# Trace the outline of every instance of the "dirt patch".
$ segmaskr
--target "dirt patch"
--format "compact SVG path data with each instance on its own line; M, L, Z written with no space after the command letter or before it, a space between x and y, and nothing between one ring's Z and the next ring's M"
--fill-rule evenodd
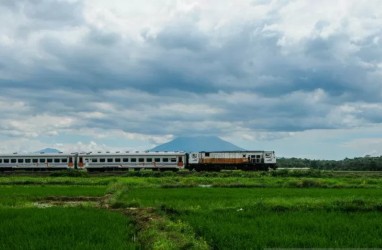
M160 210L149 207L144 208L133 208L117 209L133 220L137 233L137 239L143 249L210 249L210 248L204 239L196 236L192 227L184 222L177 220L176 221L172 220Z
M126 208L124 209L118 209L119 211L133 219L134 222L138 231L147 229L149 228L151 223L155 221L160 221L164 219L156 213L155 212L154 208Z
M53 196L45 197L36 201L33 205L39 208L46 208L55 206L70 207L75 207L82 206L91 207L108 208L107 203L109 196L110 195L106 195L106 196L99 197L89 196L78 196L74 197L68 196Z
M63 201L61 202L70 201L78 201L76 202L85 201L98 201L104 198L104 197L85 196L77 196L73 197L69 196L49 196L44 198L40 200L45 201Z

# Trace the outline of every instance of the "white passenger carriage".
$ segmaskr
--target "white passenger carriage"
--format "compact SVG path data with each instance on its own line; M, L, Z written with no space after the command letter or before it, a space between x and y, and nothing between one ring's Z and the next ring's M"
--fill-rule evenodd
M16 169L25 170L29 169L34 170L41 170L45 169L49 170L60 169L65 169L69 167L74 167L74 155L60 153L54 154L21 154L13 153L15 154L0 155L0 170L18 170Z
M89 171L96 170L130 170L128 169L136 170L145 169L162 170L171 169L176 170L184 168L186 163L186 154L183 152L137 152L139 151L132 152L126 151L128 152L104 153L100 152L96 153L80 153L78 156L78 166L88 169Z
M186 164L186 154L183 152L136 152L117 152L113 153L107 152L90 153L54 154L24 154L0 155L0 170L15 170L19 169L26 170L49 170L74 168L91 170L138 170L143 169L164 170L169 169L176 170L184 168Z

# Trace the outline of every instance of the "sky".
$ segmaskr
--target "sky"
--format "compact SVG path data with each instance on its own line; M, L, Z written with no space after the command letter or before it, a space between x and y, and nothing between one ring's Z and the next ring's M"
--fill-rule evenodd
M243 148L257 150L274 150L279 157L300 157L316 159L340 159L382 154L382 2L378 0L297 0L293 1L237 0L143 0L0 0L0 153L35 151L48 146L66 151L117 150L145 150L180 136L205 135L218 136Z

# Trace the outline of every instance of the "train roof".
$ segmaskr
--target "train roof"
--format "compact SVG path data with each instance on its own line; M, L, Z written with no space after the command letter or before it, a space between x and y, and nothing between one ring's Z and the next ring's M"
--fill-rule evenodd
M253 153L270 152L275 152L271 150L237 150L235 151L201 151L198 153Z
M0 154L0 157L53 157L68 156L73 155L73 156L77 154L81 156L110 156L137 155L181 155L185 154L185 152L179 151L154 151L156 152L148 151L119 151L113 152L109 151L101 152L103 151L99 151L97 152L78 152L66 153L62 152L56 153L20 153L4 154Z
M4 154L0 154L0 157L36 157L49 156L53 157L54 156L67 156L71 154L69 153L64 153L60 152L62 153L20 153Z

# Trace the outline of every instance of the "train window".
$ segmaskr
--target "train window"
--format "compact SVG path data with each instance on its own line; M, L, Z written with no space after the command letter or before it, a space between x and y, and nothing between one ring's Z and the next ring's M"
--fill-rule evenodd
M131 162L136 162L136 158L131 158Z
M255 156L258 158L261 158L261 156L259 155Z
M16 159L11 159L11 163L16 163Z
M2 163L2 159L0 159L0 163Z
M123 162L128 162L130 160L127 158L123 158Z
M107 161L109 163L113 162L113 158L108 158Z
M55 158L54 161L54 163L60 163L60 159L59 158Z
M247 155L243 154L243 158L247 157L245 156Z
M207 151L205 154L205 157L209 157L210 155L209 151L208 153Z
M97 158L93 158L92 157L91 162L96 163L98 159Z
M31 159L25 159L25 163L31 163Z
M152 162L152 158L146 158L146 162Z
M169 160L170 159L166 158L161 159L164 161L162 162L169 162Z
M4 163L9 163L9 159L4 159Z
M63 163L67 163L67 159L66 158L62 158L61 161Z
M176 162L176 158L171 158L171 162Z
M115 158L115 162L121 162L121 158Z
M144 158L139 158L139 162L144 162Z
M43 158L39 159L40 164L41 163L45 163L45 159L41 159Z
M23 163L24 161L24 159L18 159L18 163Z
M38 163L38 159L33 159L32 162L34 163Z
M100 162L105 162L107 160L104 158L100 158L100 160L99 158Z
M53 159L49 158L47 160L48 163L52 163Z
M160 158L155 158L154 161L156 162L160 162Z

